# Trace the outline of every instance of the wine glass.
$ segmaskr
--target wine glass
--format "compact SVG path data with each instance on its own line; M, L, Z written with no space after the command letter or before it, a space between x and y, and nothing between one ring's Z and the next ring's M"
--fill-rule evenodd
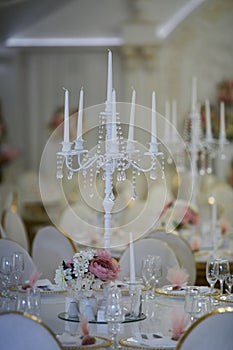
M190 319L191 323L194 321L196 316L194 316L200 312L200 302L199 304L200 293L199 289L195 287L188 287L186 288L185 297L185 301L184 308L186 313L190 314Z
M114 349L118 349L119 347L116 337L120 330L120 325L124 320L123 304L122 302L121 293L120 289L115 286L111 288L110 288L107 296L105 312L105 319L108 324L108 332L110 333L113 344Z
M153 278L155 281L155 289L158 285L159 278L162 276L162 264L161 257L159 256L154 256L153 265Z
M13 276L15 284L16 290L18 290L18 285L22 283L22 279L24 268L24 257L23 253L19 252L14 252L12 256L12 264Z
M220 260L218 262L218 279L220 283L220 286L221 294L223 294L223 288L224 282L226 278L229 274L230 272L229 261L225 259Z
M210 292L211 298L213 293L215 283L217 282L218 278L218 263L216 259L215 258L211 258L207 260L206 265L206 279L210 286Z
M142 264L141 272L144 283L146 288L145 299L148 300L149 298L149 292L150 286L153 276L153 260L151 256L147 256L147 257L143 259Z
M225 280L226 286L227 284L227 289L230 294L232 293L233 279L233 274L228 274Z
M9 296L8 289L9 286L11 282L12 264L12 257L10 256L2 256L0 266L0 272L1 272L4 289L3 292L3 296Z

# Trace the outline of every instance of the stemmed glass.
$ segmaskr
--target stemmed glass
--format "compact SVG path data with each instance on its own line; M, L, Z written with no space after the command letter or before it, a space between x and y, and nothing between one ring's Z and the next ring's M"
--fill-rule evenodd
M232 293L233 279L233 274L231 274L229 273L226 278L225 281L226 284L228 289L227 289L230 294Z
M3 296L9 296L8 289L9 286L11 282L12 264L12 257L10 256L2 256L0 266L1 277L3 282L4 289L3 294Z
M105 319L108 324L108 332L110 333L112 341L113 341L113 349L117 349L121 348L118 344L116 337L119 332L120 328L120 324L124 321L125 318L123 310L123 306L120 289L115 286L111 288L110 288L107 296L105 312Z
M148 300L149 298L149 292L150 286L153 276L153 261L152 256L148 256L143 259L142 264L141 272L144 283L146 288L145 299Z
M23 253L19 252L14 252L12 256L12 272L16 288L16 292L17 291L19 286L22 282L22 278L24 269L24 257Z
M221 259L223 260L218 260L218 279L220 283L220 286L221 294L223 294L223 288L224 282L227 276L228 276L230 272L229 261L225 259Z
M216 259L215 258L211 258L207 260L206 267L206 279L210 286L210 292L211 298L213 293L215 283L217 282L218 278L218 263Z
M191 324L195 319L195 314L198 314L200 311L200 302L199 304L200 293L199 289L195 287L188 287L186 288L185 297L185 301L184 308L186 313L190 314L190 318Z

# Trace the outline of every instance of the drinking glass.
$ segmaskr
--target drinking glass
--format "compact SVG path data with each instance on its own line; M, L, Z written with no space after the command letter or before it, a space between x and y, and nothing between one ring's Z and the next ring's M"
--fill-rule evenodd
M12 256L12 273L15 284L16 290L18 290L19 285L22 284L22 279L24 268L24 257L23 253L19 252L14 252Z
M224 282L226 278L229 274L230 272L229 261L225 259L223 259L218 261L218 279L220 283L220 286L221 294L223 294L223 290Z
M206 279L210 286L210 295L212 296L214 288L214 286L218 279L218 263L216 259L215 258L211 258L207 260L206 265Z
M155 289L158 285L159 279L162 275L162 264L161 257L159 256L153 256L153 263L152 261L153 267L153 275L152 279L153 279L155 283L154 284Z
M226 286L227 284L227 289L230 294L232 293L233 279L233 274L228 274L225 280Z
M110 335L113 342L114 349L118 349L119 348L116 337L119 332L120 328L120 324L124 321L124 317L123 306L120 289L114 286L115 287L110 288L107 296L105 312L105 319L108 324L108 331Z
M8 287L9 287L11 282L12 264L12 257L10 256L2 256L0 266L1 277L3 285L3 296L9 296Z
M142 264L141 272L142 276L146 289L145 298L146 300L149 299L149 292L150 286L153 276L153 260L151 256L147 256L147 257L143 259Z
M199 289L195 287L188 287L186 288L185 297L185 301L184 308L186 313L190 314L190 319L191 323L194 321L197 316L196 316L200 311L200 302L199 304L200 293Z

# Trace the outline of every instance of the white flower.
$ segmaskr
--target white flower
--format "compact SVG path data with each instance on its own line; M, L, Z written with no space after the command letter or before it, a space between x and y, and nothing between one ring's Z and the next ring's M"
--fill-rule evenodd
M92 250L88 250L86 251L82 251L75 254L73 258L74 269L74 273L76 277L83 277L88 271L89 264L90 260L94 257L94 251Z
M57 269L56 268L55 277L54 279L56 284L57 285L62 289L66 289L67 285L66 280L66 275L65 271L67 270L64 271L62 266L58 266L60 267Z

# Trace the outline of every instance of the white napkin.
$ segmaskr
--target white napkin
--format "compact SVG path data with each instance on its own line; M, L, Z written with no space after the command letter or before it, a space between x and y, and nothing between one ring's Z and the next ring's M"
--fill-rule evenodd
M176 348L177 342L177 341L172 340L170 336L165 336L161 333L157 332L159 333L148 333L140 334L142 333L137 333L135 338L138 342L140 346L142 346L150 348L165 348L169 347L172 348Z
M78 335L72 335L67 332L63 332L65 333L59 334L58 333L57 338L63 346L67 346L76 345L76 346L80 345L80 336Z

